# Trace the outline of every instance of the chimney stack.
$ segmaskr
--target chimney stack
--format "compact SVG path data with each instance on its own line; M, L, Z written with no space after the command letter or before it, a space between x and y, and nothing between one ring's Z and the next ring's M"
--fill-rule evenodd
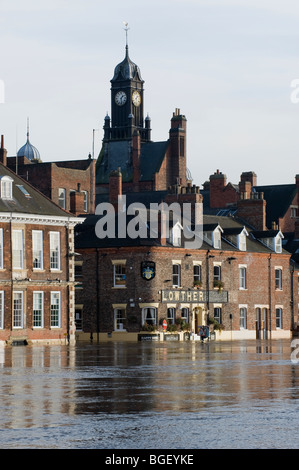
M0 162L4 165L6 166L7 164L7 151L4 147L4 135L1 135L1 140L0 157Z
M116 210L118 210L118 196L122 196L122 176L121 169L119 166L118 170L115 170L110 173L109 180L109 202L113 205Z

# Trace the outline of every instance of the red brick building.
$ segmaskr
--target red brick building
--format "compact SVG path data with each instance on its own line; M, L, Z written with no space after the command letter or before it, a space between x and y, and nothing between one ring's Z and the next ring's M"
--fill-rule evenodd
M39 152L31 143L29 139L29 130L27 131L27 143L20 148L15 157L6 157L5 161L1 161L17 174L34 186L45 195L62 208L70 212L76 216L90 213L94 213L95 205L95 160L89 155L88 159L79 160L42 162Z
M297 301L290 269L290 253L283 248L284 236L278 225L285 213L269 214L270 196L264 197L266 192L257 186L256 176L253 172L243 173L239 186L226 183L226 177L219 172L213 175L202 191L189 180L186 163L186 118L178 108L172 116L168 141L152 142L149 116L144 121L143 110L144 89L139 67L130 60L127 46L125 59L116 66L111 83L111 118L107 115L105 119L103 144L96 166L96 215L88 216L83 224L76 228L75 249L81 255L76 258L76 320L78 338L107 340L168 339L201 339L200 333L215 330L217 339L274 338L290 337L298 322L298 310L292 307ZM161 229L162 214L158 214L158 224L155 237L149 236L151 207L152 203L191 203L193 208L203 200L204 211L203 230L197 238L201 240L201 246L197 248L186 245L183 221L172 219L170 232L166 237ZM143 235L131 237L123 230L135 221L125 208L137 202L145 207L147 218L137 223L140 229L144 229ZM97 226L110 227L111 223L119 236L98 237ZM287 205L296 204L297 185L287 193L292 196ZM126 206L119 200L119 196L125 196ZM191 213L190 228L194 223L194 213ZM268 226L268 217L276 224ZM108 212L104 216L104 203ZM167 331L162 328L165 320ZM222 217L219 209L225 210ZM227 217L229 211L233 217Z
M76 303L82 306L82 333L77 337L86 339L92 336L101 340L118 339L136 340L149 331L157 333L164 339L162 323L165 318L168 324L168 332L176 333L177 338L184 339L184 330L191 334L191 339L198 339L199 327L208 326L213 330L213 323L221 325L222 331L216 331L216 339L245 339L290 337L291 331L297 323L297 316L292 313L290 305L291 292L290 255L281 248L281 232L270 233L266 241L263 233L251 231L235 221L226 217L204 216L203 243L200 249L192 249L177 245L171 233L167 239L118 239L102 240L96 237L95 226L98 217L87 217L85 224L80 226L76 239L76 251L80 252L82 285L76 292ZM145 277L143 269L154 272Z
M54 203L31 185L0 162L0 344L29 343L45 343L43 344L74 342L75 338L74 306L75 302L74 277L74 227L80 221ZM0 155L2 162L6 160L6 151L2 140Z

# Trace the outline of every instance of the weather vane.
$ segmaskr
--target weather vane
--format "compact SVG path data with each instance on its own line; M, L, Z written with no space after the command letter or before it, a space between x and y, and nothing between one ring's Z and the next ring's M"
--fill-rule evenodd
M128 31L130 28L128 27L128 23L124 21L123 22L124 26L125 25L124 31L125 29L126 35L126 46L128 46Z

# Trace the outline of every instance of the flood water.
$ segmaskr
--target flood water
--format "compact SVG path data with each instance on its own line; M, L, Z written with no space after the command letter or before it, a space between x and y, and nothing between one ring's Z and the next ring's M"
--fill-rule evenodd
M187 342L181 343L79 343L75 346L17 346L0 349L0 448L87 449L202 449L299 448L299 365L291 361L291 340L276 340L272 341L212 342L204 344Z

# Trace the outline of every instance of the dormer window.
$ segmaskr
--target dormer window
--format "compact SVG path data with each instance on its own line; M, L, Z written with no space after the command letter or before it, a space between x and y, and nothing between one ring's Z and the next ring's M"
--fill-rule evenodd
M234 246L237 247L238 250L242 251L246 251L247 249L247 241L248 233L245 227L239 227L232 227L224 229L224 234L223 236L225 240Z
M282 251L282 237L283 237L280 231L274 239L274 251L277 253L281 253Z
M221 235L223 232L222 228L217 224L204 224L203 227L203 240L214 248L217 249L221 249Z
M219 229L218 228L214 230L213 235L213 247L216 249L221 249L221 233Z
M170 231L170 243L174 246L181 246L181 240L182 226L177 222Z
M248 235L247 231L244 228L243 230L237 237L237 245L239 250L242 251L246 251L247 247L246 238Z
M12 199L12 186L13 180L11 177L7 176L2 176L1 179L1 198L4 199Z
M270 249L276 253L282 253L282 240L284 237L281 231L278 229L279 230L259 231L261 232L257 231L252 232L253 237Z

